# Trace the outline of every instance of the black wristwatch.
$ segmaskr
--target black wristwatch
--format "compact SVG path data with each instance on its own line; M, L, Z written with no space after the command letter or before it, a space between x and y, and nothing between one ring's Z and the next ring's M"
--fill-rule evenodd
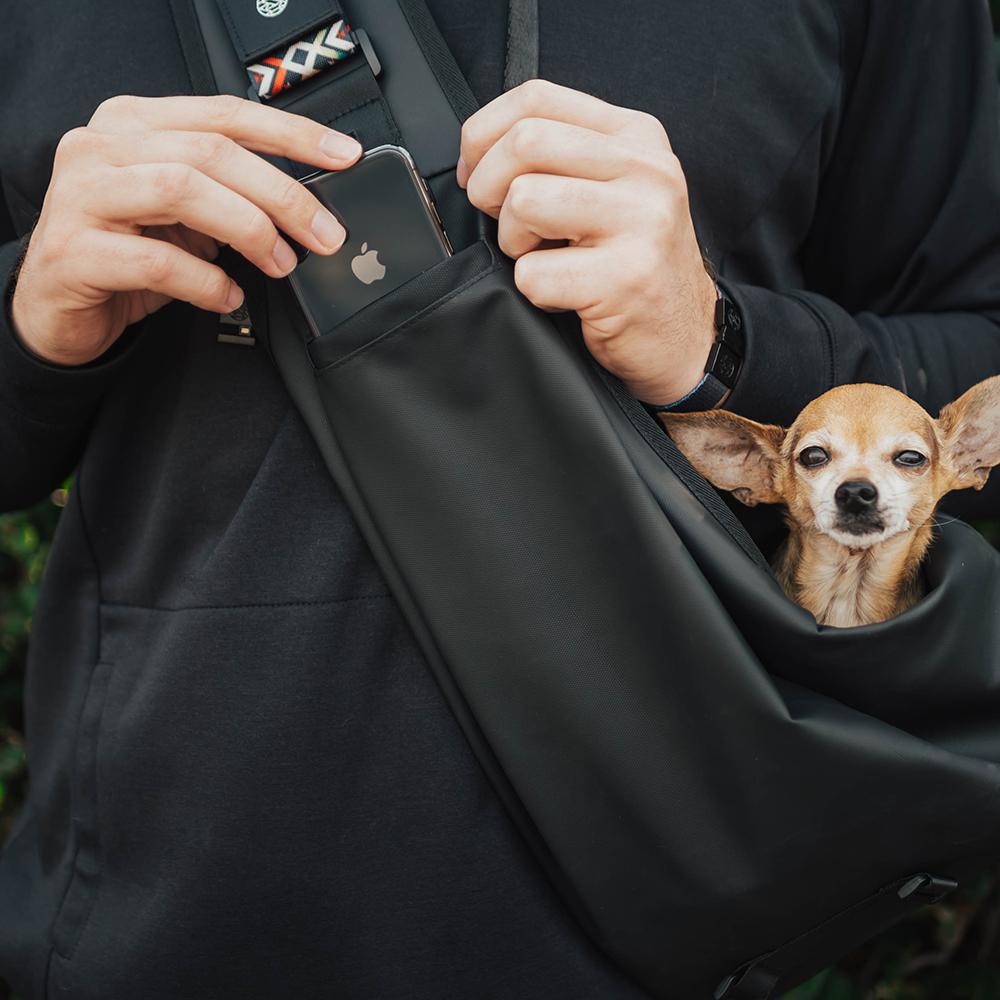
M743 318L737 305L719 286L714 317L716 336L706 363L704 376L695 388L682 398L670 404L660 405L644 404L649 412L695 412L716 408L725 402L735 386L743 365L744 351Z

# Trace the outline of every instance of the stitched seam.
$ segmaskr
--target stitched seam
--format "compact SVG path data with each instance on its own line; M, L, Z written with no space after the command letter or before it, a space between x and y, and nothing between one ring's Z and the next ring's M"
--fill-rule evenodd
M103 592L103 583L96 550L85 514L82 489L85 471L82 464L77 472L75 487L77 494L77 504L80 518L81 530L87 550L93 564L97 587L97 600L95 609L97 648L96 661L91 674L91 684L93 680L93 674L101 663L108 663L109 668L113 671L113 665L108 661L103 660L103 627L101 611L101 596ZM95 775L94 796L95 840L97 840L97 792ZM104 712L106 707L107 691L105 688L98 727L103 725ZM79 932L81 937L93 909L93 899L83 927ZM74 870L79 852L79 844L74 853ZM100 879L98 878L94 893L94 900L100 887ZM75 877L71 876L70 882L67 886L67 895ZM85 697L81 710L81 723L83 710L86 704ZM78 937L71 954L75 951L79 941ZM76 736L79 741L79 723ZM53 943L53 953L55 948ZM110 676L108 681L110 685Z
M324 123L329 124L338 120L344 116L374 103L381 103L381 98L377 97L373 97L341 110L331 117L325 119Z
M195 94L194 72L188 45L181 44L180 48L189 82L191 92ZM171 14L174 21L175 29L179 37L181 34L178 18L177 4L175 0L171 4Z
M425 181L430 181L455 172L457 166L452 166L443 168L435 173L429 174L425 174L424 177Z
M60 956L68 961L73 959L82 940L96 906L97 899L104 884L103 873L104 866L101 854L100 835L100 810L98 778L98 772L100 748L105 729L110 689L115 671L115 664L109 661L99 661L98 666L107 666L109 673L101 698L101 704L94 735L93 766L94 770L93 783L93 833L96 849L96 859L95 886L88 903L86 915L76 935L68 954L58 952ZM73 867L74 875L67 887L67 896L71 886L76 879L75 873L79 854L79 845L74 853Z
M317 370L317 374L324 373L343 366L377 346L403 333L418 321L424 320L431 315L438 309L479 281L498 270L501 266L500 262L496 262L486 270L474 276L431 305L400 325L387 331L365 345L353 351L344 357Z
M85 469L82 463L77 471L74 487L82 534L86 549L93 565L97 588L97 600L95 609L96 623L97 653L92 669L89 683L93 683L93 676L101 663L102 643L101 597L103 586L99 564L85 515L82 490ZM76 876L75 869L79 847L77 842L74 851L70 877L67 882L58 907L54 912L49 928L49 936L51 943L45 969L43 988L43 996L49 996L52 967L54 959L57 954L64 958L56 949L53 933L63 909L68 894ZM80 713L75 730L74 746L78 743L83 714L86 704L86 695L81 703Z
M21 419L42 428L60 427L65 424L72 424L75 418L68 415L54 419L45 419L34 416L12 405L9 400L0 397L0 408L17 418ZM29 241L38 217L37 212L34 220L28 231L21 239L21 247L8 281L7 294L2 306L9 314L10 308L10 302L16 289L17 282L27 251ZM28 351L22 345L15 343L14 349ZM70 367L66 372L73 372Z
M324 124L331 125L353 112L373 104L378 105L378 109L382 117L385 128L397 141L401 141L401 135L394 121L387 112L383 99L379 97L374 97L341 111L334 116L325 120Z
M767 572L774 575L756 544L736 517L723 502L708 482L698 473L650 414L624 389L619 381L604 370L592 357L588 363L605 385L621 411L646 444L671 471L701 506L727 533L753 562ZM704 496L701 491L696 484L704 484Z
M510 61L511 43L513 16L512 4L508 3L508 13L504 61L504 75L503 84L505 91L510 89Z
M826 354L828 382L828 388L839 384L837 370L837 361L835 341L832 329L823 313L817 309L805 294L795 291L787 293L789 298L796 302L810 314L826 336Z
M459 121L463 122L478 109L478 103L465 77L440 33L432 15L422 0L399 0L399 5L411 31L417 39L426 63L432 71L438 85Z
M246 53L246 47L243 41L238 28L234 20L231 15L228 3L224 2L221 5L223 10L223 14L227 25L240 46L243 53Z
M18 418L43 428L60 427L67 424L72 425L78 422L78 414L76 418L67 415L66 417L55 420L47 420L32 416L20 410L12 405L6 400L0 397L0 407L8 413Z
M25 241L15 265L19 269L22 264L27 248L27 241L37 224L40 214L40 210L14 186L9 177L5 177L0 174L0 191L8 207L11 222L15 225L16 239ZM19 230L18 220L17 216L27 217L31 220L24 230ZM12 291L15 282L8 277L8 292Z
M899 382L899 389L905 395L910 395L907 378L900 345L892 330L886 322L886 318L870 311L865 311L858 314L858 318L864 317L881 331L883 341L888 349L892 354L891 362L895 363L896 372ZM954 362L953 355L949 352L947 359L951 370L949 375L954 385L955 377L953 366ZM872 336L877 357L882 361L882 354L877 339ZM868 334L858 323L863 334Z
M837 28L838 42L838 63L839 69L837 91L837 100L833 106L838 125L842 120L844 108L846 107L847 75L844 70L847 61L846 40L846 33L840 8L836 0L827 0L827 6L830 10ZM825 173L825 164L820 169Z
M12 405L9 400L0 397L0 408L14 416L42 428L55 428L74 423L78 420L78 416L68 415L43 419L28 413ZM27 251L30 238L38 219L37 212L34 221L26 234L21 238L22 246L8 282L7 294L2 306L8 313L8 322L13 323L10 314L10 305ZM73 378L74 370L72 366L63 368L54 365L52 374L66 374ZM17 341L14 345L14 351L27 353L30 359L30 351ZM11 337L17 338L11 329ZM42 360L38 364L46 364Z
M840 82L843 77L843 64L838 66L838 83L833 87L830 101L814 123L806 132L798 148L790 159L787 167L777 180L771 193L765 197L758 208L742 228L734 236L731 247L723 259L728 258L735 250L744 236L755 224L777 198L781 192L786 181L801 156L829 115L840 95ZM721 261L719 270L722 274Z
M379 101L379 110L382 116L385 127L390 133L397 144L403 144L402 136L384 101Z
M55 942L55 929L63 912L70 891L77 878L76 867L79 851L78 842L74 848L70 865L70 875L62 892L49 927L49 936L52 942L49 950L43 986L43 996L48 997L52 963L55 956L67 959L66 955L59 951ZM74 754L78 745L83 712L86 706L86 694L81 704L80 717L77 722L74 743ZM96 671L100 665L99 661L92 668ZM93 675L90 680L92 684Z
M186 10L182 12L181 5L184 0L171 0L171 14L178 39L181 43L180 47L192 94L199 93L195 83L196 75L191 49L193 44L199 44L202 65L210 65L200 30L200 22L196 24L193 36L190 31L182 31L180 21L186 16L192 18L197 22L197 15L189 1ZM209 75L214 79L215 75L214 71L209 67Z
M107 608L120 608L169 613L197 611L249 610L267 608L280 608L326 606L359 602L384 600L390 598L388 591L379 593L332 599L274 602L269 602L210 605L159 606L117 601L102 601L101 606Z
M837 911L826 918L773 949L759 956L747 963L744 967L748 969L753 968L770 958L783 952L824 929L855 911L862 910L879 901L892 892L896 892L910 879L904 878L882 887L873 893ZM913 908L912 903L905 911ZM908 900L900 900L905 904Z
M225 527L218 536L209 553L201 560L200 567L202 571L209 566L221 547L225 544L254 488L259 482L262 475L262 471L274 452L275 444L287 426L291 423L294 405L289 396L280 417L276 422L273 436L262 454L259 462L240 500Z

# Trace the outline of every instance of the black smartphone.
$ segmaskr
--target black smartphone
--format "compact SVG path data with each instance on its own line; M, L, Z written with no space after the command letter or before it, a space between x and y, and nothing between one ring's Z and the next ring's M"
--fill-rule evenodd
M315 336L320 335L453 253L429 192L406 149L386 144L367 151L356 164L342 171L326 172L305 178L302 183L340 219L348 234L342 249L330 257L307 252L289 278Z

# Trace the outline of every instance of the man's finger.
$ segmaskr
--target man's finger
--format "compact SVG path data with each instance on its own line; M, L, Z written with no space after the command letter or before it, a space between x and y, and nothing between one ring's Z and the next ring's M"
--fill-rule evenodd
M605 254L597 248L572 246L537 250L521 256L516 262L514 276L517 287L526 298L537 307L550 310L567 310L585 312L600 302L604 282L600 279L606 270Z
M326 254L340 247L346 236L343 226L301 183L229 138L216 133L172 131L154 131L143 136L141 143L136 143L132 136L118 135L106 137L105 155L108 162L122 167L139 163L184 163L241 195L267 213L278 228L309 249Z
M184 163L155 163L134 165L111 170L109 183L81 198L80 208L97 219L142 227L181 224L231 246L271 277L284 277L296 264L296 254L278 232L268 215L245 198Z
M87 234L85 243L73 264L75 280L99 293L145 291L190 303L199 308L214 312L228 312L238 307L243 300L243 292L220 267L196 257L165 241L135 235L93 230Z
M139 234L153 238L165 240L194 255L204 260L213 261L219 256L220 244L210 237L182 225L147 227Z
M607 134L615 133L626 124L630 112L581 92L545 81L531 80L501 95L471 116L463 125L458 180L463 185L488 149L518 121L524 118L540 118L560 121Z
M574 244L586 244L612 232L621 225L619 206L622 200L616 185L599 181L540 174L523 174L514 179L499 214L498 243L503 252L515 259L552 240L566 240Z
M245 147L260 152L282 156L325 169L341 169L351 164L361 155L362 147L356 140L307 118L245 99L228 96L186 96L155 98L120 96L105 101L90 120L90 126L103 132L126 132L162 130L213 132L224 135Z
M633 169L637 153L627 148L616 138L580 126L538 118L526 118L518 121L486 151L468 178L467 187L469 199L476 207L496 217L507 196L511 182L521 174L542 174L570 176L598 180L612 180Z

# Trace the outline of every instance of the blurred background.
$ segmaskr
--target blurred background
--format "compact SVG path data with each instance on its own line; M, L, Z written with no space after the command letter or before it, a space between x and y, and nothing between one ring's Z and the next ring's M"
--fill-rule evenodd
M965 888L946 904L926 908L787 996L783 1000L1000 1000L1000 869L983 875L977 884ZM23 732L22 681L33 613L51 540L71 484L66 484L28 512L0 516L0 846L6 839L26 792L27 779ZM1000 548L1000 510L996 521L976 525ZM990 0L996 37L997 60L1000 68L1000 0ZM0 978L0 1000L14 1000L5 985ZM905 16L905 4L900 4L900 16Z

